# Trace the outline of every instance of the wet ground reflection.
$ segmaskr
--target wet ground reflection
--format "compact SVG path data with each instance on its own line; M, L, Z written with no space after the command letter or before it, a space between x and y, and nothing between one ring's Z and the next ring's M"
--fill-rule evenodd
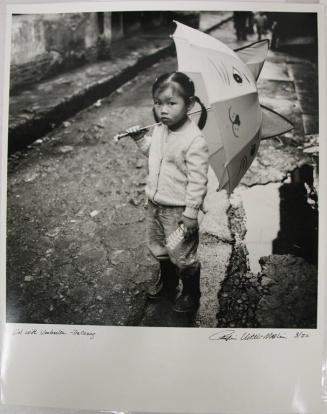
M317 195L313 185L313 166L305 165L292 171L283 183L273 183L263 186L255 186L241 191L242 200L246 215L246 222L247 232L245 241L249 254L250 270L255 273L260 272L259 258L272 254L292 254L303 258L313 264L317 264L318 248L318 204Z

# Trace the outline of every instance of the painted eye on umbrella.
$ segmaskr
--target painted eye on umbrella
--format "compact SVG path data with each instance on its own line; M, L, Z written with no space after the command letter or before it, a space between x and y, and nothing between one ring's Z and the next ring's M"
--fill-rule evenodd
M239 71L234 67L233 68L233 77L236 82L241 84L243 81L243 80L241 76Z

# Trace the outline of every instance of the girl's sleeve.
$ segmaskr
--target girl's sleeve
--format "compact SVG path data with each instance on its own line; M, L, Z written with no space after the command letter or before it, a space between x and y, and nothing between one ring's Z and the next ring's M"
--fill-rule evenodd
M152 135L149 133L148 133L138 140L135 141L137 145L146 157L147 155L148 157L151 141Z
M186 162L188 183L186 189L186 207L183 213L184 216L195 219L198 217L198 212L202 205L207 191L207 187L208 177L207 177L209 165L209 154L206 142L203 136L197 136L193 141L186 154Z

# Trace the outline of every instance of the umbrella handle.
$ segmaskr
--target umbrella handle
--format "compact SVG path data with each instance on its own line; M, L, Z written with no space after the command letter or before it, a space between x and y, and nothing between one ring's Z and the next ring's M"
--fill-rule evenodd
M130 133L124 132L123 133L115 135L113 139L116 143L117 142L122 138L126 137L130 135ZM141 132L142 131L147 130L157 125L161 124L161 122L157 122L159 123L156 123L139 128L137 132ZM193 115L201 112L201 110L198 110L188 113L188 115ZM210 106L209 108L206 108L207 112L211 110Z
M113 139L116 143L117 142L121 139L130 135L131 134L127 132L123 132L123 133L115 135ZM157 124L151 124L153 125L146 126L139 129L135 132L139 132L147 130Z

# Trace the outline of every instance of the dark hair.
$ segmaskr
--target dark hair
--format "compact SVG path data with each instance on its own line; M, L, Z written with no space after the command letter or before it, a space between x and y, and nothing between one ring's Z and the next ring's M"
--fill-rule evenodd
M179 92L187 104L190 102L191 98L194 98L197 103L201 106L201 113L200 118L198 122L198 128L203 129L206 123L207 117L207 112L206 108L199 98L195 94L195 89L193 81L186 75L181 72L172 72L170 73L166 73L157 78L154 83L152 87L152 94L154 97L156 93L164 90L174 82L179 86ZM158 121L154 109L153 110L154 116L156 121Z

